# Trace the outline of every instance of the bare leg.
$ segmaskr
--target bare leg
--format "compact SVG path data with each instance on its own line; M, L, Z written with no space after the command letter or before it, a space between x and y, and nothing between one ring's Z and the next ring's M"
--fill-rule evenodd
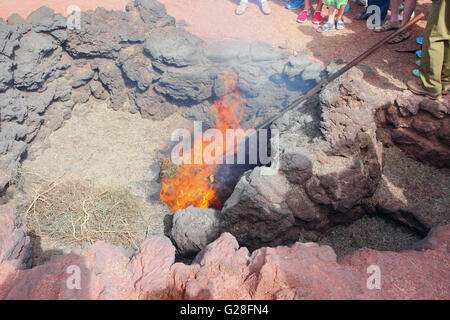
M304 6L304 10L305 10L309 12L311 8L311 0L305 0Z
M414 11L416 7L417 0L404 0L404 6L403 15L402 26L406 24L410 19L412 14Z
M316 11L321 12L323 5L323 4L322 0L319 0L317 3Z
M397 23L398 23L399 17L400 8L401 0L391 0L390 3L391 13L390 18L390 22L394 24Z
M335 19L336 11L334 6L330 6L329 9L329 11L328 22L332 22L334 25Z
M338 18L342 18L344 14L346 6L341 6L339 9L336 17Z

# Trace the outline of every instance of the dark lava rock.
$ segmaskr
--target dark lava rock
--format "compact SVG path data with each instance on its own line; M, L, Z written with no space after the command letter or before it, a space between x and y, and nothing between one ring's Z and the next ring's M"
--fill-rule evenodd
M143 118L150 118L158 120L162 120L169 116L177 111L177 107L172 104L167 102L164 97L158 94L151 89L148 90L142 93L140 90L135 90L134 94L129 95L133 101L137 108Z
M197 208L192 206L182 210L178 210L174 213L172 223L171 237L174 241L180 254L184 256L193 256L219 237L219 212L213 209L205 208Z
M0 92L2 92L6 91L12 82L13 78L13 70L14 62L5 56L0 56Z
M130 47L121 51L117 63L121 68L123 72L129 79L137 84L139 90L144 91L148 89L152 83L154 79L158 79L160 77L153 70L152 64L150 59L149 59L141 53L141 50L136 50L137 48Z
M312 175L312 162L310 158L310 152L305 148L288 146L284 152L280 166L282 171L285 172L287 179L292 183L301 185L305 183Z
M52 38L46 35L32 32L25 35L20 42L20 46L15 53L15 60L17 67L14 73L14 83L17 88L28 90L36 90L42 87L46 81L60 77L71 64L63 57L62 50Z
M97 81L91 81L89 85L90 89L92 94L96 99L105 100L108 98L108 94L101 83Z
M86 13L81 13L81 29L68 30L64 33L54 34L64 45L68 53L77 58L88 57L99 57L114 58L120 50L130 44L143 42L145 37L143 32L138 31L139 25L132 19L134 19L129 13L118 11L110 11L98 7L95 11Z
M44 6L34 11L28 16L27 21L32 27L34 31L39 32L50 32L58 29L62 29L66 28L66 18L59 14L55 14L53 9Z
M127 100L127 90L122 75L122 71L118 68L114 62L107 60L103 60L98 63L99 76L99 80L107 90L110 94L110 107L116 110L121 109Z
M175 19L172 17L167 15L166 7L161 3L155 0L135 0L134 5L138 12L142 20L145 23L151 27L159 26L160 27L171 26L175 25ZM127 5L127 10L131 10L131 4Z
M73 71L73 77L71 82L71 86L74 88L78 88L85 85L86 84L93 78L95 73L92 69L88 67L89 68L80 68Z
M289 193L290 186L287 180L284 176L279 174L273 175L262 175L260 166L245 174L239 181L230 197L225 203L221 213L221 217L222 229L233 234L239 242L246 245L252 249L258 248L264 244L271 245L275 245L281 243L286 240L289 236L288 230L293 226L295 220L286 202L286 198Z
M31 249L30 238L27 236L24 218L16 211L13 204L8 204L0 206L0 264L6 261L18 260L22 268L27 268L31 267Z
M4 20L0 18L0 53L9 57L12 57L14 51L19 45L19 41L24 33L28 32L29 28L23 24L15 25L8 25Z
M190 103L198 103L211 97L214 80L216 76L214 71L206 67L200 66L191 66L193 67L179 68L170 68L164 73L154 89L159 93L163 94L172 99Z
M160 29L154 29L146 39L144 50L152 59L161 64L173 65L179 67L183 67L199 63L201 59L203 41L185 30L181 28L164 28Z

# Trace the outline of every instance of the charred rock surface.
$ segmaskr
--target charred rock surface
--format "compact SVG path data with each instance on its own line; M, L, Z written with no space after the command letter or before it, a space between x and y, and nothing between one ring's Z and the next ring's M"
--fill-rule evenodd
M423 236L433 227L449 223L448 174L445 170L434 169L405 157L403 153L391 144L385 156L382 142L378 140L382 127L377 126L378 119L391 109L395 101L403 101L405 94L392 93L382 96L376 94L376 88L363 80L363 73L357 69L353 69L326 87L319 97L306 102L299 110L289 112L271 127L280 131L279 170L272 176L261 176L261 168L257 168L241 177L231 197L227 200L221 213L222 230L232 233L241 244L253 250L263 246L272 246L296 241L300 237L314 241L330 233L332 227L349 224L365 215L378 215L386 219L393 220ZM444 126L445 108L436 106L441 122L436 119L435 132L427 137L435 142L439 139L439 131ZM432 163L445 165L445 153L435 153L443 149L444 140L439 140L440 146L431 147L436 155ZM402 104L406 107L419 110L421 104L430 104L431 102L416 101ZM300 62L288 64L288 68L301 67ZM427 151L421 148L423 158ZM410 113L402 112L410 118ZM395 142L395 128L393 133Z
M79 27L68 25L66 18L46 7L36 10L26 20L15 14L6 21L0 19L0 155L0 193L16 179L21 160L25 155L33 139L45 139L53 130L58 130L70 116L74 105L88 102L90 98L106 100L111 109L139 113L145 118L162 119L182 109L186 117L212 124L207 106L224 93L223 76L241 74L238 87L246 97L246 112L244 122L263 118L275 112L300 95L323 74L321 65L304 59L300 68L287 68L289 54L262 43L207 43L176 25L175 19L167 14L164 5L154 0L135 0L128 4L125 11L109 11L102 8L82 13Z
M448 99L443 99L436 101L416 96L409 92L404 92L397 96L393 102L377 111L377 119L380 127L379 132L380 136L389 142L393 142L397 145L407 154L411 157L438 167L445 168L450 168L450 103Z
M217 239L219 236L219 212L216 210L208 208L201 208L189 207L183 210L177 210L173 215L171 233L171 237L178 249L179 254L186 257L189 256L194 256L210 243Z

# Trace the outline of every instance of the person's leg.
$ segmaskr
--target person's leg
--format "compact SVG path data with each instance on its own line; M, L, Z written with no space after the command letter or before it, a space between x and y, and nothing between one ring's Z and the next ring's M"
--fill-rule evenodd
M447 26L450 25L450 5L447 0L436 0L432 4L428 18L427 25L425 29L423 42L421 62L419 67L421 84L407 82L408 88L413 92L417 94L433 95L437 97L441 94L443 87L443 78L448 79L449 68L450 69L448 60L443 60L450 55L446 51L450 37L450 33Z
M241 0L239 5L238 6L235 10L235 12L237 15L241 15L244 14L248 6L248 0Z
M390 5L391 11L390 20L391 24L394 24L398 23L399 19L400 8L401 0L390 0Z
M411 16L415 9L417 0L404 0L403 20L402 21L401 25L403 26L410 20ZM403 32L398 35L390 41L389 40L389 44L396 44L408 39L409 39L410 35L409 30L404 30Z
M306 22L311 11L311 0L305 0L304 8L300 13L297 18L297 22L301 23L305 23Z
M261 8L262 12L267 15L269 15L271 12L271 10L267 0L260 0Z
M316 9L314 13L313 19L313 23L316 24L320 24L322 22L323 18L322 14L321 13L323 5L323 4L322 0L318 0L316 7Z
M446 40L444 44L444 61L442 70L442 74L441 78L442 82L442 86L443 90L450 90L450 40Z
M404 0L404 6L403 15L402 26L409 22L410 18L416 7L417 0Z
M305 0L304 5L304 10L309 12L311 9L311 0Z
M337 0L328 0L324 3L329 6L328 7L328 13L329 13L328 17L328 21L327 23L320 26L319 27L316 31L322 33L331 30L335 30L335 21L336 9L335 5Z
M316 9L315 11L320 12L322 11L323 4L322 0L318 0L317 4Z
M381 21L384 21L387 15L390 5L390 0L377 0L379 4L381 17Z
M384 32L397 29L400 28L401 24L399 20L400 5L401 1L402 0L390 0L390 4L391 12L390 19L386 21L380 26L373 29L373 31L378 32Z
M345 5L341 5L339 9L338 10L337 15L336 13L336 18L342 18L344 14L346 7L346 3Z
M336 8L334 6L330 6L329 9L328 22L332 22L334 24L336 13Z
M341 30L345 29L345 23L343 17L348 1L340 1L339 4L340 5L337 11L336 20L336 28L337 30Z

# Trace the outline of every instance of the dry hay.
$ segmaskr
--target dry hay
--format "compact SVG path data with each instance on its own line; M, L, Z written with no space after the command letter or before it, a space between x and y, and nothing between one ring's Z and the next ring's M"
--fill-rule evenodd
M87 183L76 181L60 183L56 180L50 183L42 184L32 200L19 208L27 218L28 233L51 241L60 247L79 247L83 248L95 242L100 240L129 249L137 249L140 239L144 238L146 230L140 203L126 190L120 189L94 187Z

